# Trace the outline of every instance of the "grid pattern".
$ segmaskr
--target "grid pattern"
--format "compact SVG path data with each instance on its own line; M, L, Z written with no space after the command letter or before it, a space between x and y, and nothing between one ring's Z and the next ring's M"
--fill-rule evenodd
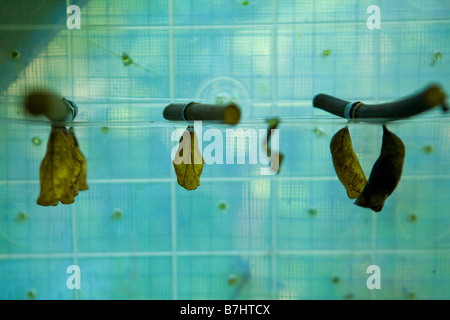
M1 96L0 159L0 192L3 211L0 217L0 299L28 299L33 288L40 299L379 299L448 298L448 265L450 254L446 198L450 184L448 119L438 122L434 111L421 122L401 122L389 126L405 143L407 154L402 181L380 215L354 206L335 176L329 153L329 139L344 124L311 107L311 99L319 92L368 102L395 99L433 81L439 81L445 88L450 86L449 62L450 8L444 1L378 1L382 11L382 30L373 32L364 26L370 1L251 1L244 6L241 1L89 1L82 9L82 30L69 31L51 19L14 25L10 20L0 20L0 33L12 37L25 30L58 30L56 37L20 72L19 77ZM206 165L199 189L190 193L178 187L169 156L176 143L170 141L174 125L163 123L161 108L171 102L198 100L211 102L224 92L237 97L244 115L244 128L266 128L259 118L277 115L284 119L279 146L286 156L279 176L270 178L259 176L259 165ZM44 208L34 205L39 191L38 165L44 156L49 127L26 119L20 107L23 92L37 84L48 86L75 101L80 108L75 131L88 163L89 190L79 194L74 205ZM380 150L381 129L376 125L355 124L350 127L355 150L367 175ZM366 290L366 266L379 264L383 271L383 291ZM74 263L82 268L82 290L66 289L66 267ZM121 56L125 50L136 64L124 66ZM443 58L435 65L429 65L435 52L441 52ZM426 154L423 147L433 145L434 153ZM120 219L113 218L116 209L124 213ZM38 146L30 143L35 136L42 142ZM29 218L18 223L21 211ZM304 115L308 120L289 120Z

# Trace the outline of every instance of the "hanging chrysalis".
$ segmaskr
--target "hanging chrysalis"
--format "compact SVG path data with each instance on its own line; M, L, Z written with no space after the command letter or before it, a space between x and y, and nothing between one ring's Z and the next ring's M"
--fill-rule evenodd
M339 179L347 191L348 196L351 200L357 198L364 188L367 182L367 179L363 171L356 155L353 149L352 142L349 132L348 127L345 127L337 132L333 137L331 141L330 146L334 168Z
M367 208L370 208L376 212L381 211L388 196L390 196L397 186L401 178L405 154L405 148L403 142L399 137L392 133L383 124L383 139L381 153L373 167L367 184L364 189L355 202L356 205Z
M174 158L173 163L177 178L178 184L187 190L195 190L200 184L200 178L204 164L204 160L198 146L198 140L195 132L193 126L189 126L184 132L179 142L179 147Z
M272 118L274 119L269 119L265 121L269 124L269 126L266 139L264 142L264 147L266 151L267 149L267 157L269 157L271 161L271 165L270 169L276 174L279 173L279 172L284 156L283 154L277 151L272 151L270 142L271 140L272 130L275 130L278 126L279 122L280 122L278 118Z
M86 181L87 175L87 162L79 147L73 127L67 130L65 123L73 121L78 113L78 107L71 101L61 97L51 92L43 91L35 91L28 94L25 100L25 108L29 114L36 116L45 115L52 124L45 156L41 163L39 171L40 181L40 193L36 204L43 206L56 206L60 202L63 204L69 204L73 203L75 198L78 194L79 190L87 190L88 186ZM40 144L40 140L36 137L31 140L36 145Z
M75 149L78 155L78 157L81 161L82 163L81 167L81 171L79 179L79 190L82 191L86 190L89 188L87 184L87 163L86 159L80 149L77 138L76 139L75 133L73 128L72 126L69 130L70 135L71 135L74 142Z
M87 190L86 177L86 161L79 149L72 128L70 133L65 127L52 126L47 146L47 152L40 166L40 193L36 204L43 206L55 206L60 202L63 204L69 204L73 203L75 198L78 194L79 190Z

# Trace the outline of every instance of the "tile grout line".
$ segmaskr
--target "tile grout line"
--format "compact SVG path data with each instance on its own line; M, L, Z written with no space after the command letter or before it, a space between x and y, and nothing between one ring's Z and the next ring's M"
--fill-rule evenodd
M350 256L367 255L371 255L374 251L372 248L358 250L348 249L338 249L334 250L330 249L318 250L278 250L276 255L297 256L333 256L346 255ZM112 258L135 257L168 257L173 256L173 251L162 251L146 252L77 252L77 258ZM176 256L237 256L248 255L271 256L272 249L265 250L223 251L177 251ZM43 254L39 253L33 254L0 254L0 260L40 259L59 259L74 258L74 253L63 253ZM375 249L376 254L381 254L388 255L393 254L397 255L402 254L406 255L431 254L441 253L442 254L450 254L450 249L432 249Z
M377 251L376 247L376 243L377 217L377 213L373 212L372 213L372 224L371 228L372 236L372 242L371 247L372 245L371 254L371 264L373 264L377 265L376 261L377 255L376 251ZM370 296L371 300L376 300L376 290L370 290Z
M170 179L171 201L171 233L172 251L171 255L172 259L172 300L178 300L178 282L177 273L178 275L177 266L177 236L176 232L177 228L176 217L176 187L175 183L174 178ZM173 9L173 0L168 0L168 20L170 28L169 29L169 88L170 102L173 103L174 101L174 55ZM173 169L171 172L171 176L174 177Z
M208 177L202 178L202 182L247 182L250 178L254 180L266 180L289 181L318 182L323 181L338 181L337 176L308 176L286 177L282 177L270 178L266 176L249 176L245 177ZM95 184L123 184L128 183L132 184L147 183L171 183L175 181L176 177L171 173L171 178L151 178L119 179L90 179L88 183ZM416 176L403 176L402 180L420 181L423 180L446 180L450 179L450 175L441 175L437 176L429 175L418 175ZM39 184L39 179L34 180L0 180L0 185L9 185L32 184Z
M376 47L375 52L375 60L378 62L375 64L376 68L375 73L376 77L375 86L375 100L379 103L380 95L380 70L381 66L380 61L381 52L380 54L381 46L380 40L381 42L380 32L377 32L376 37L377 41L374 42ZM371 230L372 234L372 245L371 264L379 265L376 262L377 257L376 250L376 245L377 223L377 214L374 212L372 212L372 226ZM376 300L376 290L370 290L370 296L371 300ZM379 29L374 31L380 31Z
M271 221L272 243L271 257L272 259L271 263L272 273L272 283L271 281L272 290L271 295L272 299L277 299L278 294L277 291L277 234L277 222L276 218L277 208L277 203L276 199L278 182L276 180L272 180L272 192L271 196L272 200L272 206L271 211L272 217ZM272 46L271 53L272 63L271 67L272 79L272 114L277 114L278 107L277 102L277 39L278 41L277 34L278 30L277 25L277 0L272 0Z
M68 58L69 62L67 66L69 70L68 69L69 77L69 84L70 96L72 100L74 96L73 70L73 60L72 31L67 29L67 44ZM73 264L78 266L78 259L77 255L78 251L77 240L76 215L76 211L74 206L71 206L72 236ZM75 301L80 299L79 290L74 290ZM66 10L71 4L71 0L66 0ZM66 21L67 19L67 12L66 14Z
M169 92L170 102L173 103L174 101L174 48L174 44L173 23L173 0L169 0L168 2L169 10L169 24L170 26L168 32L169 30Z
M177 236L176 232L177 228L176 217L176 199L175 195L176 191L176 187L175 182L172 181L170 185L171 189L171 235L172 249L171 253L172 261L172 289L173 299L176 300L178 299L178 284L177 273L178 275L177 268Z
M260 24L233 24L225 25L221 24L213 25L162 25L156 25L152 26L146 25L93 25L85 24L83 25L84 29L95 30L103 29L114 30L185 30L208 29L241 29L245 30L249 29L266 28L271 28L273 23ZM315 23L311 22L298 22L276 23L276 27L292 27L303 26L308 27L315 25L321 27L330 26L337 26L341 25L348 26L352 26L356 25L365 26L366 20L362 20L360 21L342 21L326 22L324 21ZM19 30L42 30L63 29L66 27L61 24L44 24L40 25L0 25L0 31ZM419 19L415 20L410 20L383 21L383 25L393 26L391 25L418 24L443 24L450 23L450 19L440 19L436 20L430 19ZM169 15L169 21L171 20L170 13Z
M316 59L315 50L317 50L316 28L316 25L312 25L311 29L312 39L311 47L312 51L311 53L312 61L311 59L312 70L316 70ZM312 296L312 280L307 280L306 283L307 291L309 296ZM312 18L314 22L316 19L316 9L315 2L313 2L312 5ZM314 77L311 82L312 92L316 92L315 89L316 85ZM295 9L295 5L294 3L294 7Z
M278 190L278 183L275 179L272 183L272 206L271 211L272 217L271 221L272 235L272 246L271 251L272 263L271 268L272 266L272 299L278 299L277 280L277 211L278 211L276 198Z
M89 97L77 96L77 104L81 105L86 104L90 105L97 104L110 106L112 104L126 105L127 106L134 105L131 107L138 109L142 108L158 109L158 110L169 101L172 102L184 102L193 98L191 97L181 97L170 99L162 97L156 97L152 98L148 97L143 98L137 97L126 98L114 97L114 101L108 100L112 98L101 96ZM277 104L284 107L288 106L292 106L310 108L312 103L312 97L309 99L277 99ZM257 99L245 99L242 101L254 102L252 103L263 105L269 105L273 103L273 99L268 99L261 98ZM0 105L14 103L19 104L23 102L15 97L9 100L8 103L0 102ZM363 100L367 104L374 104L379 102L379 100L371 99L368 98ZM288 117L284 116L283 118L304 120L303 116L298 116ZM398 99L398 96L387 96L382 100L393 100ZM343 119L345 118L337 118L331 115L328 119ZM247 120L253 120L259 118L255 117ZM104 106L100 107L95 107L98 109L106 107ZM124 121L115 121L119 124ZM34 122L38 123L39 121L35 120Z

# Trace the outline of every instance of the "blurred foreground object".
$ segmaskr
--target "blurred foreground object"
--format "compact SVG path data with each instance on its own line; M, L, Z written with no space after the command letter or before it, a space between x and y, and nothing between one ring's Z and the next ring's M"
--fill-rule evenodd
M359 102L351 102L339 99L335 97L324 94L317 94L313 100L313 106L324 110L333 114L350 120L367 121L374 122L375 119L382 123L405 118L415 115L440 105L445 112L449 109L445 103L446 95L439 85L434 84L421 91L399 100L387 103L373 105L369 105Z
M198 139L193 127L194 126L189 126L184 132L179 142L179 147L174 158L173 163L177 178L178 184L187 190L195 190L200 184L200 178L204 164L204 160L198 146Z
M39 115L43 114L52 122L70 122L74 120L76 116L78 111L78 107L72 102L64 98L59 97L53 93L42 91L37 91L29 94L25 101L25 107L28 112L33 115Z

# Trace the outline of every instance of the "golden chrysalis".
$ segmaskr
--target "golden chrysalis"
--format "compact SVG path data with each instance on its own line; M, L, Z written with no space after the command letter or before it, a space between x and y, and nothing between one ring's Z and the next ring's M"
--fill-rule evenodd
M60 127L52 126L47 146L47 152L40 166L40 193L37 202L38 205L47 206L55 206L60 202L63 204L69 204L73 203L75 198L78 194L79 190L83 190L87 189L86 178L86 160L80 151L72 128L71 133L64 127Z
M178 184L187 190L195 190L200 184L200 178L204 164L204 160L198 146L198 140L195 132L193 126L189 126L184 132L179 142L179 147L174 158L173 163L177 178Z
M339 179L347 191L348 196L351 200L357 198L366 185L367 179L363 171L356 155L353 149L352 142L349 132L348 127L345 127L337 132L333 137L331 141L330 146L334 168Z

